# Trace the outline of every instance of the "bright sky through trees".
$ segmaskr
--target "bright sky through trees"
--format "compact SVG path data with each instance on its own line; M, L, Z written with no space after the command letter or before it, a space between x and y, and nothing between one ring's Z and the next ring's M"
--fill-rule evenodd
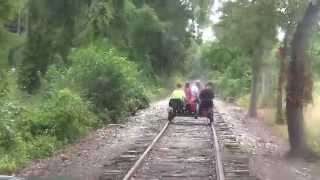
M211 41L215 40L215 36L214 31L212 28L212 24L219 22L221 16L221 12L219 12L219 7L220 9L223 3L222 0L216 0L213 7L212 8L211 15L209 16L212 23L206 28L201 31L203 31L202 38L205 41ZM277 39L281 41L284 39L285 34L279 27L278 32ZM226 1L228 0L224 0Z
M213 8L212 6L211 16L210 14L210 19L212 22L213 23L217 23L219 21L221 14L222 13L218 12L221 7L222 3L221 1L217 0L218 1L215 1ZM203 29L203 33L202 37L204 41L211 41L215 40L215 37L214 32L212 28L212 24L210 24L208 28Z

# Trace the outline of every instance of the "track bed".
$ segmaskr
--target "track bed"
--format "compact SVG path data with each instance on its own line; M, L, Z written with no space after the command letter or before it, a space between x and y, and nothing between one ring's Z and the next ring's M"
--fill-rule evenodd
M211 180L216 179L214 160L215 162L213 145L211 137L211 131L206 120L196 120L189 118L176 118L160 141L154 146L153 150L146 159L145 162L132 179L143 179L148 180L152 179L175 180Z

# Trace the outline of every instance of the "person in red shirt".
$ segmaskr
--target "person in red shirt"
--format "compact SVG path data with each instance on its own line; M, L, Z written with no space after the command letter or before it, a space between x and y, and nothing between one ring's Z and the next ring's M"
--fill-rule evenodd
M187 82L185 85L184 92L185 90L186 99L187 109L189 109L189 111L194 113L195 111L196 113L196 97L193 96L191 88L190 83Z
M191 84L187 82L185 85L184 90L186 96L186 100L189 101L192 95L190 85Z

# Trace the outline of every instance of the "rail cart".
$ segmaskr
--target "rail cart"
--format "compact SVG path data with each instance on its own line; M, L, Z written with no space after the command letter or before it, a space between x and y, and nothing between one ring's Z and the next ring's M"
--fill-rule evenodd
M176 117L193 117L196 119L199 117L204 117L209 119L211 125L211 122L212 124L214 118L213 113L213 101L211 100L206 100L198 103L199 102L194 102L197 106L198 111L192 111L190 107L192 106L189 104L185 104L182 100L178 99L170 99L169 103L168 114L168 119L170 122Z

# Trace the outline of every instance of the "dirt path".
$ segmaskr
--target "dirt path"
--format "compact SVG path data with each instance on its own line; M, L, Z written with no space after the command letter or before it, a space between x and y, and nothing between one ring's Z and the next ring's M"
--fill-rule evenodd
M246 118L246 112L245 110L233 105L224 103L220 101L216 101L215 103L218 110L223 116L224 120L233 126L233 132L236 134L242 145L251 155L251 169L259 179L264 180L320 180L320 167L318 163L314 163L306 162L300 159L295 160L286 158L286 154L288 151L288 143L282 139L274 135L271 129L266 126L262 121L255 119L250 119Z

